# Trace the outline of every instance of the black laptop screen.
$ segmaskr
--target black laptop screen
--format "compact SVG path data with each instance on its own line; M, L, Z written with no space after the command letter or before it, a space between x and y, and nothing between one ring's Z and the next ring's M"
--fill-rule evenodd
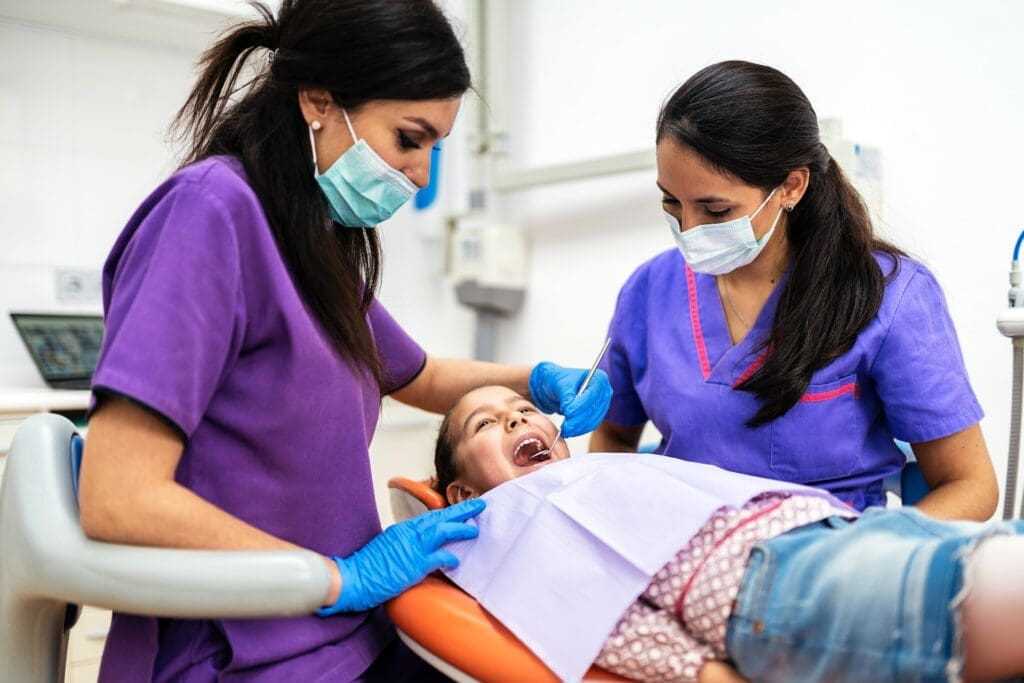
M44 378L49 381L84 378L90 378L96 367L103 335L103 322L101 316L12 313L11 317L21 336Z

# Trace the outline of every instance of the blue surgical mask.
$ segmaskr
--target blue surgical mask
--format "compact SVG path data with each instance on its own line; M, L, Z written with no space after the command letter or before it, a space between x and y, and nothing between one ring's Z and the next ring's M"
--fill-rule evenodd
M772 235L782 213L781 207L768 233L759 239L755 237L751 222L775 193L776 187L765 199L753 214L722 223L699 225L684 231L675 217L665 211L665 216L677 245L687 263L694 271L714 275L724 274L751 263L761 252Z
M346 110L342 109L343 114L354 144L347 150L321 175L318 170L313 127L308 128L313 158L314 176L327 200L331 219L345 227L373 227L389 218L416 193L417 187L409 178L389 165L362 139L357 138Z

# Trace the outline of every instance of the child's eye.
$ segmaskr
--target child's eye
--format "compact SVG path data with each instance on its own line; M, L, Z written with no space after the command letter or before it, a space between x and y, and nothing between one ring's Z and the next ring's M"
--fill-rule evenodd
M420 149L421 147L420 143L412 138L409 134L402 130L398 130L398 136L399 144L402 149Z
M490 418L483 418L476 423L475 432L477 432L494 421Z

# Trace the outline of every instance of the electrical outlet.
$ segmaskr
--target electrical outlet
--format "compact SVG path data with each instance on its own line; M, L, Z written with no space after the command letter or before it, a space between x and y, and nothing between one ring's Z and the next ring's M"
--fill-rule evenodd
M102 297L101 274L99 270L87 269L57 269L55 275L56 300L60 303L70 302L77 303L99 303Z

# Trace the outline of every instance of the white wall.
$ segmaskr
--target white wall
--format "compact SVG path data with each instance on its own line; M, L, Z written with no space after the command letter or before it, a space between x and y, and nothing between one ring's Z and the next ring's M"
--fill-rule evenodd
M58 306L55 293L55 268L99 269L117 234L139 202L174 165L165 137L165 129L190 83L194 53L76 35L0 22L0 43L8 57L0 74L0 315L11 309L99 311L99 300ZM42 385L8 319L0 320L0 385Z
M790 75L806 92L820 116L842 118L846 136L882 148L886 223L880 230L932 267L945 288L974 386L987 415L983 427L1000 476L1005 468L1009 425L1010 345L994 328L995 314L1005 306L1006 276L1015 238L1024 225L1019 164L1024 148L1019 115L1024 109L1024 45L1017 34L1024 23L1024 3L1008 0L827 3L805 0L766 3L740 0L706 3L666 0L624 3L613 0L520 0L512 3L511 69L504 96L515 105L507 124L518 163L544 164L652 147L655 116L664 97L702 66L725 59L745 59L770 64ZM586 366L598 348L622 281L646 258L671 245L661 218L654 171L509 195L502 207L532 234L534 245L528 298L524 312L506 327L499 358L513 362L547 357Z

